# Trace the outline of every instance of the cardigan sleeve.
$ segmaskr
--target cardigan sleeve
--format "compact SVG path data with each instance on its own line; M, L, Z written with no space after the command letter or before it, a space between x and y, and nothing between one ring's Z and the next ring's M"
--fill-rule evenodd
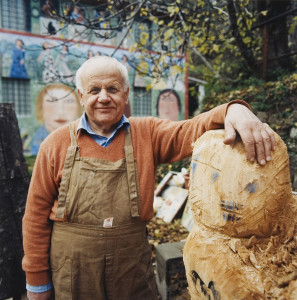
M245 105L250 109L249 105L245 102L240 100L235 100L228 103L218 106L207 112L202 113L191 119L177 122L167 120L163 120L155 118L152 119L151 131L154 156L155 161L155 165L177 161L191 156L192 152L192 145L205 131L224 128L224 122L228 107L234 103L239 103Z
M53 204L53 195L55 192L55 184L54 186L50 162L47 155L47 152L41 147L36 159L28 193L25 214L23 220L23 236L24 256L22 264L23 268L26 272L26 277L27 283L34 286L37 285L43 285L49 283L50 279L48 271L49 271L48 259L51 231L51 224L49 220L50 211Z
M64 161L68 145L70 142L70 137L67 136L68 130L60 128L54 133L50 134L42 143L36 158L28 192L25 212L23 220L23 237L24 257L22 263L23 268L26 273L26 279L28 284L34 286L46 285L50 281L49 270L49 254L52 226L52 222L49 218L55 200L57 199L60 179L63 168ZM61 148L57 147L57 143L63 145Z

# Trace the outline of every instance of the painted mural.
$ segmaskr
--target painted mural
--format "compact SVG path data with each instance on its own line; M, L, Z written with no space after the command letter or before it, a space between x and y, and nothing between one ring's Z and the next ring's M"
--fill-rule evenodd
M36 119L42 124L35 131L33 136L31 150L31 154L36 155L38 152L41 142L46 138L48 134L61 126L66 124L76 119L80 116L82 111L78 96L74 89L67 85L59 83L54 83L44 86L40 91L37 96L35 108Z
M82 111L75 88L75 72L84 61L95 55L112 55L126 66L128 70L130 83L130 105L133 113L133 89L139 87L146 87L151 84L152 110L152 115L173 120L179 120L184 118L184 95L185 91L184 76L169 76L154 82L151 78L140 75L136 72L134 67L139 59L139 54L120 49L114 54L114 47L98 46L94 44L78 42L69 42L60 38L43 38L39 36L8 33L0 31L0 52L2 59L1 75L5 78L15 78L30 80L31 100L32 114L28 116L17 116L23 140L24 153L30 155L36 155L40 144L50 132L68 122L76 119L81 115ZM153 68L154 66L148 62L149 68ZM0 100L5 103L5 98Z
M181 103L180 98L176 90L174 89L163 89L165 90L161 90L157 99L157 105L156 103L157 112L157 116L162 119L169 119L173 121L178 121L179 119L179 115L181 111Z

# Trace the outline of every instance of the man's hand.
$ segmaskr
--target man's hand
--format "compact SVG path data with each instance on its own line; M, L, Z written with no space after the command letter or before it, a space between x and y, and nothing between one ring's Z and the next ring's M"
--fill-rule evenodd
M264 165L266 164L266 162L271 160L271 151L275 149L276 143L273 130L266 124L262 123L246 106L237 103L229 105L225 121L225 137L224 144L234 144L236 136L236 131L238 132L241 138L243 143L246 150L248 160L253 162L256 158L259 164Z
M29 300L48 300L53 299L52 294L52 290L50 290L45 292L39 293L35 293L28 291L27 292L27 296Z

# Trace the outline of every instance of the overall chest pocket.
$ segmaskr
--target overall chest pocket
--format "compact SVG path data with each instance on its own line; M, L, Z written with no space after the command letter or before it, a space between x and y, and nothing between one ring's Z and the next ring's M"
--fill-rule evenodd
M73 196L69 197L67 212L71 221L85 224L102 225L105 218L113 217L117 216L117 220L122 220L130 217L129 195L128 188L128 182L125 158L119 161L113 162L98 160L95 162L87 160L80 162L77 174L78 180L76 185L73 190L75 191ZM76 177L72 179L76 182Z
M92 161L81 161L79 171L79 188L92 191L96 194L104 191L106 192L110 192L114 190L115 186L118 186L118 182L125 183L125 181L127 186L127 173L125 161L124 159L116 162L112 162L101 160L97 161L97 163L93 163Z

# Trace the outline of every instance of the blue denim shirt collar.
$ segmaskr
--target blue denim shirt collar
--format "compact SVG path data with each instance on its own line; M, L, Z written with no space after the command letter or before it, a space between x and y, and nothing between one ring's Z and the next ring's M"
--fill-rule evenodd
M103 147L107 147L113 140L118 130L123 127L127 130L130 126L129 121L125 115L123 115L119 123L115 129L109 137L105 137L94 132L91 128L88 122L86 113L84 112L79 121L77 132L82 129L86 131L94 140L98 144Z

